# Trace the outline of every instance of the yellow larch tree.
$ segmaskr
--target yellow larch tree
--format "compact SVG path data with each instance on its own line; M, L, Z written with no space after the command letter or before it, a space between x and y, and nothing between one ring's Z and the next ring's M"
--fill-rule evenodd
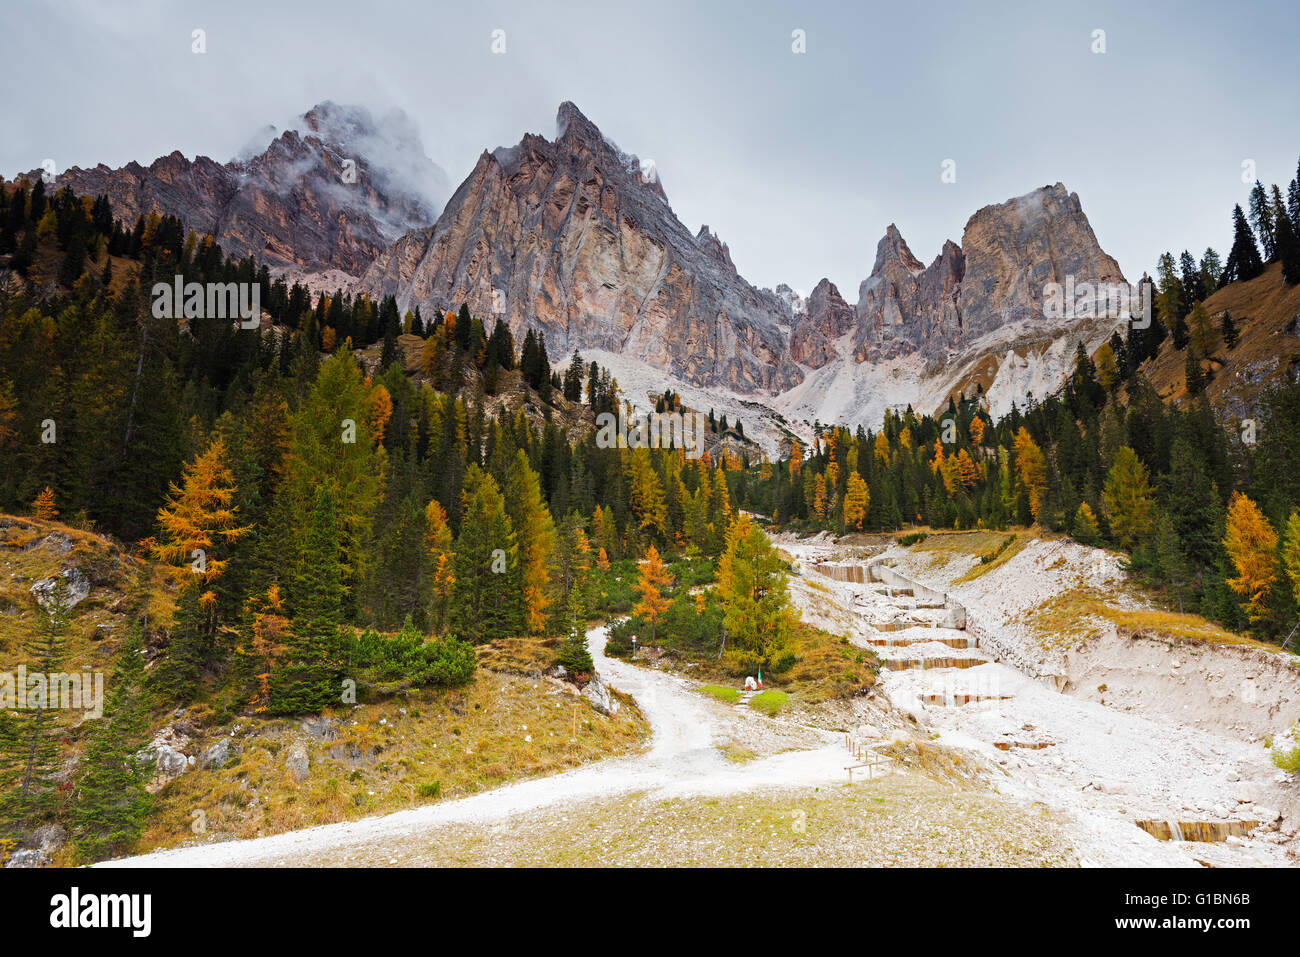
M430 501L425 510L425 548L432 570L431 624L435 633L441 632L445 624L452 590L455 580L453 572L453 539L445 511L439 502L435 499Z
M1230 498L1226 519L1226 532L1223 543L1237 575L1227 580L1227 584L1244 599L1248 618L1253 624L1263 617L1269 592L1277 577L1275 555L1278 539L1277 534L1254 502L1247 496L1235 490Z
M185 466L182 485L171 484L168 499L157 515L162 537L154 546L155 555L170 568L173 575L183 582L191 573L205 586L222 574L228 561L213 554L214 549L231 544L249 529L237 523L237 507L233 504L235 485L232 472L226 462L225 442L218 438L192 462ZM210 593L204 595L204 604L211 600Z
M639 571L638 591L641 599L633 608L633 612L651 625L650 641L654 641L656 623L662 618L669 605L669 598L662 592L673 584L674 579L664 566L659 552L652 543L647 550Z
M33 517L42 521L50 521L56 518L59 513L52 488L47 485L38 495L33 504Z

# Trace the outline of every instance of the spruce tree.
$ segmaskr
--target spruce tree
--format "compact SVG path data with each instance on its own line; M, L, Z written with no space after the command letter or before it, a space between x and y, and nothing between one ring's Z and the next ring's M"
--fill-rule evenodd
M1256 181L1251 191L1249 203L1250 209L1249 220L1260 243L1265 261L1270 262L1274 260L1276 252L1275 241L1275 226L1272 206L1262 182Z
M1239 203L1234 209L1234 240L1219 284L1223 286L1238 281L1247 281L1255 278L1263 272L1263 264L1256 241Z
M60 574L46 596L43 607L38 610L37 635L30 650L36 671L45 676L44 691L39 691L28 682L25 705L0 725L0 827L7 829L11 837L20 838L49 818L56 809L58 801L53 779L57 769L61 733L57 723L57 702L50 700L55 691L51 678L60 671L63 664L71 598L67 580Z
M457 637L475 644L520 636L524 627L524 613L521 593L518 549L500 488L492 477L471 462L466 474L462 502L462 521L453 562L453 582L450 606L450 630Z
M1281 262L1284 281L1291 286L1300 283L1300 237L1297 233L1297 227L1286 213L1282 213L1276 217L1276 233L1277 255Z
M344 590L340 532L336 518L334 497L326 485L318 489L312 515L292 575L289 594L292 619L285 659L271 675L270 711L282 714L299 714L315 712L339 700L339 627L343 619Z
M1221 321L1221 334L1226 347L1230 350L1234 348L1238 341L1239 335L1234 322L1229 311L1225 309Z
M153 801L147 791L148 765L138 760L136 754L148 741L149 700L145 689L142 626L136 626L118 651L104 716L91 731L81 766L85 769L77 785L73 809L75 834L74 843L83 858L92 862L130 850L142 832Z

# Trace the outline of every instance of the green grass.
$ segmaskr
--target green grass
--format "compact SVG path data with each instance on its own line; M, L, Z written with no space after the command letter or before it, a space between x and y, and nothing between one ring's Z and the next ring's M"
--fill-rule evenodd
M789 695L784 692L776 690L769 690L760 693L750 700L749 706L771 716L776 715L789 702Z
M740 699L740 693L737 689L721 685L711 684L700 686L700 691L724 702L734 704Z
M1272 754L1272 759L1275 765L1280 769L1288 773L1295 773L1300 770L1300 748L1295 748L1288 752L1276 753Z

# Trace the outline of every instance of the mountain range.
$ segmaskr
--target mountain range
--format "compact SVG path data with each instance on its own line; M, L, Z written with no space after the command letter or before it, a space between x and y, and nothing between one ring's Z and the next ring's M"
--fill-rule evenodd
M959 243L948 240L928 267L914 254L895 225L888 226L853 303L825 278L804 299L787 286L759 290L738 273L726 244L708 225L692 233L676 216L656 170L615 146L572 102L560 104L554 140L529 132L516 145L483 152L465 180L448 197L447 176L426 156L413 122L398 111L376 120L366 109L327 102L314 107L261 151L225 163L173 153L149 164L66 170L57 181L79 193L107 195L116 215L129 221L155 211L176 214L195 230L212 233L228 253L256 256L277 272L321 290L340 288L394 296L403 310L419 306L426 315L465 303L477 315L505 320L520 338L526 328L543 330L553 360L577 350L611 368L629 401L643 408L668 388L690 405L745 418L747 433L772 453L790 434L806 435L812 422L877 425L887 407L938 410L951 396L981 389L994 415L1061 387L1079 341L1091 352L1121 324L1120 318L1053 319L1044 314L1044 287L1051 282L1124 282L1118 263L1102 250L1077 197L1058 182L973 213Z

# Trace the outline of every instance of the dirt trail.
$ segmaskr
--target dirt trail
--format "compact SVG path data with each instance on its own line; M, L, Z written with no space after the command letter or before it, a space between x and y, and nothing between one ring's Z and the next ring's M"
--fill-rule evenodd
M726 738L738 720L763 728L764 716L718 703L694 690L691 682L666 672L637 667L605 656L606 627L589 630L587 643L597 670L607 683L633 696L652 727L651 748L641 755L610 760L557 775L504 786L478 795L366 819L322 826L256 839L187 846L106 863L99 866L152 867L157 866L216 867L340 862L365 855L366 848L380 842L426 842L432 831L446 824L486 824L553 807L641 792L663 799L727 794L771 787L809 787L843 779L846 755L837 735L803 728L802 735L809 746L740 764L729 762L716 745Z

